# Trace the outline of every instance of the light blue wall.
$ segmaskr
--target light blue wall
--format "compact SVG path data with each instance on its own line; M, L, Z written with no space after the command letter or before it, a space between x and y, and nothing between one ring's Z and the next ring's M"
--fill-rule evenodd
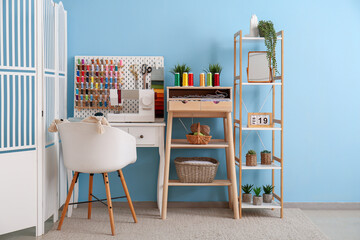
M207 64L219 62L223 66L222 85L231 87L233 72L233 34L241 28L247 34L251 14L256 13L259 19L272 20L277 30L285 29L285 143L285 157L284 180L285 202L360 202L359 174L360 162L358 151L360 130L360 99L359 95L360 83L360 63L358 55L360 55L360 2L355 0L339 1L234 1L193 1L189 0L173 1L158 0L126 1L64 0L64 5L68 12L68 65L69 85L68 112L70 117L73 113L73 65L75 55L159 55L165 57L166 72L165 77L167 86L173 86L173 76L167 71L176 63L188 63L192 68L196 77ZM138 201L155 201L158 163L157 149L139 149L138 154L138 161L124 170L133 200ZM207 188L178 188L170 187L169 197L170 201L223 201L227 199L227 192L223 187ZM177 156L214 156L221 161L217 178L225 178L224 155L222 150L198 151L175 150L172 155L172 159ZM268 90L246 89L244 99L251 109L256 110ZM245 173L243 182L259 184L270 183L270 175L259 172ZM210 125L215 137L222 137L221 121L203 120ZM119 195L121 187L119 180L114 173L111 177L112 195ZM88 177L84 175L80 179L80 199L86 199ZM261 146L255 135L251 135L244 149L254 148L261 151ZM104 196L105 191L99 175L95 179L95 191ZM176 120L174 135L182 138L185 132ZM262 45L250 45L244 52L244 57L249 49L263 49ZM266 145L270 147L270 134L264 134ZM170 176L176 176L173 165ZM263 110L271 110L268 103ZM191 120L184 120L189 125Z

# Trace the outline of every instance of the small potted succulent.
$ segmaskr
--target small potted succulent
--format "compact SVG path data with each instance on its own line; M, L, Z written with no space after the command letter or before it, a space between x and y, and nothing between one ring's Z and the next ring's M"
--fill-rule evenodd
M274 188L274 186L270 185L264 185L263 188L264 193L263 195L263 199L264 203L271 203L272 201L273 196L272 192Z
M182 86L182 77L184 72L189 72L191 71L191 67L190 67L185 64L179 65L181 64L178 64L173 67L170 72L174 74L179 73L180 75L180 86Z
M252 184L245 184L247 185L242 185L242 189L244 193L242 195L242 202L247 203L251 203L251 199L252 195L251 193L253 186Z
M211 72L212 74L212 86L215 86L215 82L214 77L215 79L215 73L219 73L219 79L220 77L220 73L221 75L222 68L220 64L209 64L209 67L206 69L203 70L207 73Z
M271 156L271 151L265 150L261 152L261 164L266 165L271 165L272 161Z
M246 155L246 166L256 166L257 164L257 159L256 152L253 150L249 150Z
M253 205L262 205L263 201L263 197L260 195L261 191L261 187L255 187L254 186L253 191L255 195L253 197Z

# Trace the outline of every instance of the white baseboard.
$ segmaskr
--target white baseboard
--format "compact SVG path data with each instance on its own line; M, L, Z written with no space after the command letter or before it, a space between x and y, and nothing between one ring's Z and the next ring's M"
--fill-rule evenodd
M285 208L299 208L305 210L360 210L360 202L285 202L284 205ZM168 202L168 207L171 208L229 208L228 202ZM157 208L157 202L145 201L147 202L133 202L135 208L138 207L153 208ZM113 202L113 205L119 207L127 207L129 203L125 202ZM93 203L93 207L104 206L100 203ZM87 207L87 204L80 204L79 207Z

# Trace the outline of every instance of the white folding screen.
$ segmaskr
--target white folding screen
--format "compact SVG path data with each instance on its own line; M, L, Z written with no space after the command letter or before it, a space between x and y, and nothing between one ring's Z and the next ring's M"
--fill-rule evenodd
M56 4L49 0L0 0L0 161L0 191L2 196L0 207L0 235L21 229L36 226L38 236L43 233L43 222L52 215L57 219L57 211L60 205L58 196L59 186L59 171L64 171L64 166L60 163L59 150L59 141L56 135L47 133L47 128L54 118L66 118L66 73L67 69L66 58L66 12L62 4Z

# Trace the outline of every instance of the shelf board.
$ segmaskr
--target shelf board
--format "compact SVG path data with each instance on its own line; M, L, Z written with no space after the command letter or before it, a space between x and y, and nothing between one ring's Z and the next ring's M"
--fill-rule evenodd
M253 203L246 203L242 202L241 204L241 208L244 209L257 208L262 209L266 209L266 208L270 209L275 208L273 209L277 208L281 208L280 204L277 202L273 201L272 203L264 203L261 205L253 205Z
M183 183L179 181L181 180L169 180L169 181L168 185L171 186L227 186L231 185L231 181L229 180L215 180L211 183Z
M187 139L172 139L171 144L171 148L190 148L195 149L208 148L224 148L228 147L228 143L221 139L212 139L208 144L204 145L196 144L192 144L188 143Z
M283 129L280 127L270 127L272 128L266 127L253 127L249 128L249 127L243 125L242 128L242 130L250 130L248 131L257 130L275 130L280 131Z
M259 162L257 166L246 166L246 163L242 163L242 170L259 170L276 169L281 169L281 166L278 165L274 163L270 165L263 165L260 163ZM236 162L236 165L238 165L238 162Z
M269 86L276 85L280 85L283 83L279 82L265 83L254 83L242 82L242 85L247 86Z
M263 37L247 37L246 36L242 37L242 40L245 41L263 41L266 39ZM277 37L277 40L282 40L282 39L281 37Z

